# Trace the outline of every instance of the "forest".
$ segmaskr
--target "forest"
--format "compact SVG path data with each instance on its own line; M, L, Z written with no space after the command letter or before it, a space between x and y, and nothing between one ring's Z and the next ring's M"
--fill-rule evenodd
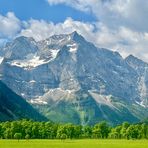
M62 139L60 140L69 139L148 139L148 123L143 123L131 124L127 122L125 122L120 125L118 125L114 127L110 126L107 122L103 121L94 125L95 126L84 125L86 126L79 125L75 125L70 123L64 124L59 124L48 121L49 122L39 122L30 120L22 119L24 120L14 121L0 122L0 138L3 139L27 139L25 140L34 139Z

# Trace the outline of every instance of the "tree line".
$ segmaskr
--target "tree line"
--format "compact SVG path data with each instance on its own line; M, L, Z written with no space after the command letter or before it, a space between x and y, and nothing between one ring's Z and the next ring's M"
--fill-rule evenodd
M125 122L122 124L115 127L109 126L105 121L98 123L93 126L86 125L86 126L70 124L59 124L51 122L40 122L29 120L22 120L18 121L14 121L0 122L0 138L3 139L54 139L83 139L81 138L104 139L108 138L115 139L148 139L148 124L146 123L131 124L127 122Z

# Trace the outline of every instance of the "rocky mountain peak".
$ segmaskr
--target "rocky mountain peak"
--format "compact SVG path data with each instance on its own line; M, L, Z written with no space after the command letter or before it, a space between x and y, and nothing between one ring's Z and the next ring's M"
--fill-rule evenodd
M140 59L132 55L128 55L130 56L126 57L125 61L132 67L135 69L142 68L143 70L144 67L148 67L148 64Z
M41 111L45 115L51 120L61 122L61 117L62 115L62 120L76 123L75 119L78 119L77 123L88 124L97 122L101 120L105 120L118 123L126 120L129 121L136 121L142 118L147 109L148 87L148 71L145 67L141 68L144 62L132 56L125 59L122 58L118 52L114 52L110 50L102 48L98 48L76 32L69 34L54 35L47 39L36 43L32 39L24 37L20 37L15 40L4 49L5 53L4 58L7 54L8 60L3 60L3 57L1 58L2 64L0 64L0 72L2 81L10 87L15 92L27 100Z

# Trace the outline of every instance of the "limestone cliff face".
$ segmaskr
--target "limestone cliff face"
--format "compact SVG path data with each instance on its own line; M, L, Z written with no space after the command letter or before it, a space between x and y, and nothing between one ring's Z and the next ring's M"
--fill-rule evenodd
M16 39L1 50L1 54L0 74L1 80L15 92L25 98L29 102L39 109L42 113L52 120L56 121L80 123L85 124L92 124L101 120L107 120L112 123L118 123L127 120L132 122L143 118L142 114L146 115L148 104L148 95L147 91L148 85L147 81L148 79L148 72L147 70L148 64L132 56L123 59L118 52L114 52L106 49L96 47L91 43L87 42L83 37L76 32L66 35L55 35L43 41L35 42L32 38L20 37Z

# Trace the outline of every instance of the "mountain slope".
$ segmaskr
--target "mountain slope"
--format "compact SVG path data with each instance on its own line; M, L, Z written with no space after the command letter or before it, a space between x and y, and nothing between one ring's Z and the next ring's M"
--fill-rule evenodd
M141 105L144 106L148 107L148 64L145 62L131 55L129 56L124 60L136 71L136 72L138 75L137 86L138 84L138 89L140 97L136 99L136 102Z
M103 48L97 48L92 43L88 42L80 35L76 32L65 35L55 35L45 40L36 43L32 38L20 37L15 40L6 47L2 49L0 69L1 79L2 81L18 94L25 98L42 113L52 120L58 122L71 122L85 124L93 124L102 120L106 120L113 124L117 124L126 121L135 122L147 117L148 107L147 98L148 100L147 87L148 89L147 77L148 71L140 68L143 61L139 61L135 69L135 58L130 58L123 59L118 52L114 52ZM145 63L145 68L148 67L148 63ZM19 55L14 56L19 50Z
M46 119L42 116L34 109L23 99L10 90L9 88L0 81L0 121L14 120L19 119L25 118L29 119L40 120L44 120Z

